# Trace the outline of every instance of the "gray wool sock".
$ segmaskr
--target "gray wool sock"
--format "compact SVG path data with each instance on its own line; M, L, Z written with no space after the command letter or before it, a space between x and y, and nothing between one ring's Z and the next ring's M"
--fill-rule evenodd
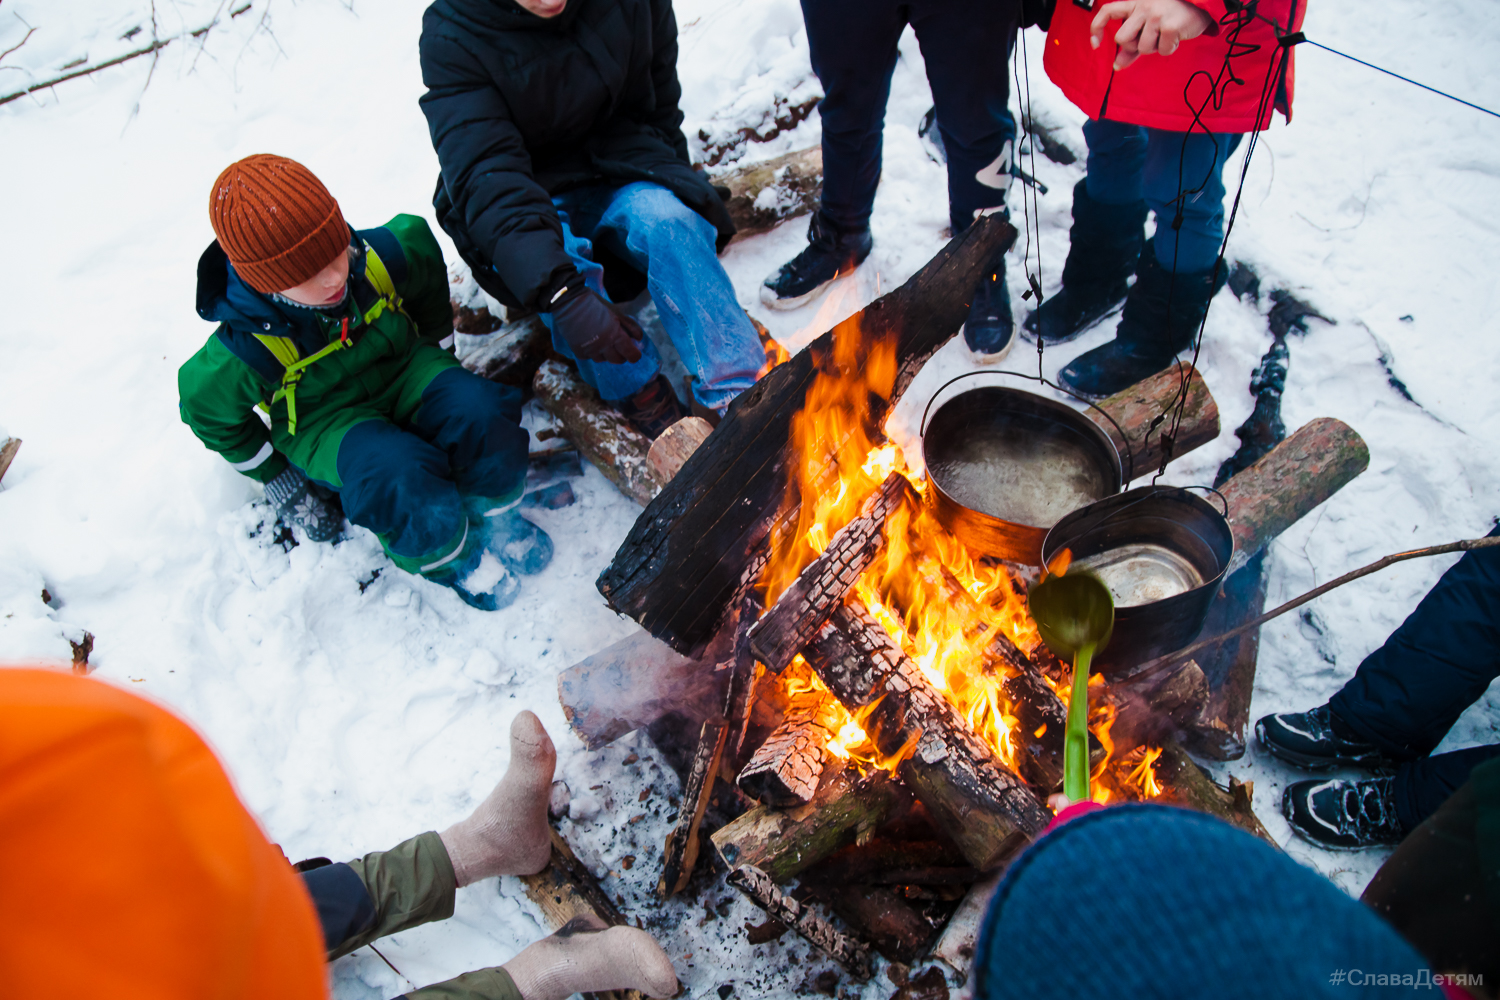
M564 1000L575 993L634 988L654 998L673 997L680 988L670 960L649 933L627 926L605 927L597 918L575 918L551 936L535 942L502 967L509 974L524 1000Z
M545 868L552 852L547 812L556 759L555 748L536 714L524 710L515 718L510 731L511 759L505 775L491 793L470 816L439 834L453 865L459 888L490 876L533 874Z

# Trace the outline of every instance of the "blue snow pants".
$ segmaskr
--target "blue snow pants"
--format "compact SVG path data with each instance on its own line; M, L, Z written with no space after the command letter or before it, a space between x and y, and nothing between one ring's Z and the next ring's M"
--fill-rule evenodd
M1360 737L1376 745L1390 758L1403 762L1395 777L1396 810L1405 830L1414 829L1467 781L1474 766L1500 755L1500 745L1481 746L1428 757L1465 709L1479 699L1500 672L1500 549L1469 551L1445 574L1383 646L1366 657L1353 676L1328 702L1334 714ZM1499 526L1489 536L1500 535Z
M996 176L995 167L1017 130L1009 108L1009 61L1021 14L1020 0L992 0L980 4L964 0L802 0L812 65L827 95L818 107L822 122L823 184L821 211L841 231L867 228L881 171L883 122L902 31L910 23L921 48L947 158L950 214L954 234L965 230L980 213L1003 206L1010 177Z
M376 532L394 562L408 572L432 572L458 557L468 534L464 500L471 497L489 507L518 497L524 484L529 436L519 425L522 403L521 392L456 367L442 371L422 390L420 407L406 427L379 418L360 422L346 431L336 456L344 510L350 521Z

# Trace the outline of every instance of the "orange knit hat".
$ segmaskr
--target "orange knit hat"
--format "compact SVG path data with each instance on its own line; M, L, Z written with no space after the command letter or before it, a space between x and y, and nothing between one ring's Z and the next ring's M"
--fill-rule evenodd
M209 207L212 227L220 244L238 275L255 290L267 294L294 288L316 275L350 244L350 231L335 200L309 169L290 159L270 154L255 154L230 165L220 174L213 187Z

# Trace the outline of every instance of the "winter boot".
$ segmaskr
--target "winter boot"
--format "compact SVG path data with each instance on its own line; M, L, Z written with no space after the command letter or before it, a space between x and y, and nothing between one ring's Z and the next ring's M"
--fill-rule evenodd
M1288 786L1283 795L1282 812L1295 833L1321 847L1336 850L1354 850L1373 846L1395 844L1404 838L1404 831L1395 809L1393 792L1394 778L1386 777L1357 781L1342 779L1301 781Z
M835 279L850 272L867 258L873 247L873 240L868 227L855 231L842 231L824 217L821 210L813 214L808 231L809 246L764 282L761 292L762 302L773 309L788 310L802 306L820 293Z
M650 439L654 440L669 427L688 414L677 398L665 374L659 373L635 394L612 404L633 424Z
M518 597L521 583L499 556L486 545L486 533L471 524L465 544L459 555L448 564L422 574L432 581L455 591L464 602L479 610L492 611L509 606Z
M552 541L545 531L525 518L514 508L500 514L485 518L481 530L485 533L484 547L495 555L510 572L521 575L534 575L540 572L550 563L554 550Z
M1128 279L1136 270L1145 241L1144 224L1149 208L1144 200L1122 205L1104 204L1091 199L1082 179L1074 187L1069 251L1062 274L1062 288L1027 316L1022 325L1030 338L1051 347L1074 339L1118 307L1128 293Z
M985 365L998 363L1008 354L1014 344L1016 331L1005 273L1005 254L997 254L974 292L964 330L965 343L977 363Z
M1341 766L1383 767L1392 765L1377 747L1358 738L1326 705L1300 713L1278 713L1263 717L1256 724L1255 731L1258 744L1273 756L1303 769L1319 771Z
M1092 400L1110 396L1170 366L1178 352L1191 347L1212 299L1225 282L1224 267L1195 272L1179 272L1175 277L1159 263L1150 241L1141 253L1136 282L1128 293L1115 339L1072 360L1057 376L1062 385Z

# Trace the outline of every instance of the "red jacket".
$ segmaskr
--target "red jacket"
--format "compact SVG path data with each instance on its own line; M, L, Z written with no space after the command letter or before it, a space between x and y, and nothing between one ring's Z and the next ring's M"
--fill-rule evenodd
M1044 63L1048 75L1078 107L1091 117L1179 132L1194 130L1194 109L1204 104L1200 122L1214 133L1242 133L1268 128L1273 106L1290 120L1293 81L1292 50L1279 47L1275 28L1258 18L1250 21L1237 34L1234 20L1225 21L1224 0L1188 0L1215 18L1219 33L1186 40L1172 56L1144 55L1119 73L1111 69L1118 49L1113 39L1123 23L1120 19L1108 22L1099 49L1090 48L1090 25L1095 12L1080 7L1074 0L1056 0L1046 44ZM1300 30L1306 0L1261 0L1257 11L1290 32ZM1275 73L1285 57L1285 81L1271 78L1269 95L1257 114L1268 75ZM1231 37L1238 39L1228 73L1222 72ZM1220 80L1216 100L1209 97L1213 81Z

